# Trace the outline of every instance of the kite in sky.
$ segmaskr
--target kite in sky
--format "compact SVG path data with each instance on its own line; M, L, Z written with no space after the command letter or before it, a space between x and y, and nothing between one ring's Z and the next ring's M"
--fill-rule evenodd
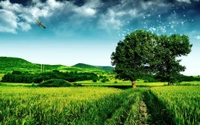
M46 29L46 28L41 22L36 19L35 19L37 23L38 26L43 28Z

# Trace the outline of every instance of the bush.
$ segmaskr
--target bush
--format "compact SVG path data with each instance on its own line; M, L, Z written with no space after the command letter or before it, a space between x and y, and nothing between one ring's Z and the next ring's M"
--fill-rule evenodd
M105 78L104 78L100 81L104 83L108 81L109 81L109 79Z
M97 79L94 79L91 81L96 82L97 82Z
M13 71L12 74L16 74L19 75L23 73L19 71L18 71Z
M68 82L62 79L49 79L51 80L47 80L41 83L39 86L46 87L65 87L70 86L72 85Z
M41 78L35 77L33 80L34 83L40 83L44 80Z

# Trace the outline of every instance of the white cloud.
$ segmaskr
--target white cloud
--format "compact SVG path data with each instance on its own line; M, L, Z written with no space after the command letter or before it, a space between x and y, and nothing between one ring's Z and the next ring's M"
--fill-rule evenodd
M14 12L12 11L17 12L21 12L22 10L21 9L22 5L18 4L11 4L9 0L5 0L7 1L2 1L1 0L0 5L2 8L7 8L5 9L11 11Z
M55 0L47 0L47 4L49 8L50 7L52 9L61 8L63 5L64 4L60 2Z
M13 12L6 10L0 10L0 32L16 33L17 33L16 30L18 27L17 22L18 18L17 17Z
M182 2L189 3L190 5L191 1L192 0L177 0L178 2Z
M79 14L83 16L91 16L95 15L96 11L95 9L89 7L81 6L83 7L74 8L74 11Z
M86 4L84 5L92 8L98 8L104 5L103 4L101 1L102 0L88 0Z
M74 11L75 12L80 15L85 16L86 16L90 17L95 16L96 12L97 14L97 9L101 7L103 4L100 0L88 0L83 6L79 7L74 5L73 7Z
M31 29L31 28L30 24L22 22L18 23L19 27L23 30L21 31L27 31Z
M131 9L127 12L132 16L137 16L138 11L136 10L138 9Z
M141 4L142 8L146 10L147 9L151 6L154 5L154 2L150 1L149 2L145 2L141 1Z
M84 9L85 13L85 14L90 15L94 15L96 12L94 9L90 8L86 8Z
M102 15L101 16L99 22L100 28L106 29L107 31L114 30L119 30L120 28L121 26L122 28L123 24L120 19L117 19L119 15L120 16L122 15L118 13L115 13L112 9L108 9L110 10L106 13L108 14Z

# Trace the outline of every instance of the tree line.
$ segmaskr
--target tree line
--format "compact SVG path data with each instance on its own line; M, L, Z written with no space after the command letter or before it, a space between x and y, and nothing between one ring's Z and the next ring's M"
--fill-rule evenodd
M86 80L98 80L98 76L94 73L88 73L68 72L61 72L57 70L55 70L51 72L37 73L30 73L26 72L14 71L12 73L8 73L3 76L1 81L4 82L8 82L25 83L41 83L43 81L51 79L63 79L69 82L81 81Z

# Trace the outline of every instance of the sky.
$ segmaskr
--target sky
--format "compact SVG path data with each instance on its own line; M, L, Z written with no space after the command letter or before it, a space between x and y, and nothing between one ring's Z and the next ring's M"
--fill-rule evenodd
M112 52L115 51L116 46L119 41L124 39L126 35L138 29L143 29L158 34L158 35L165 34L169 35L174 34L184 34L189 36L190 41L193 45L191 53L184 57L181 57L182 61L181 64L186 66L185 75L200 75L200 60L199 56L200 52L200 0L0 0L0 56L17 57L22 58L34 63L51 64L59 64L71 66L77 63L84 63L94 65L102 65L111 66L111 61L110 57ZM38 26L35 19L41 21L46 28L46 30Z

